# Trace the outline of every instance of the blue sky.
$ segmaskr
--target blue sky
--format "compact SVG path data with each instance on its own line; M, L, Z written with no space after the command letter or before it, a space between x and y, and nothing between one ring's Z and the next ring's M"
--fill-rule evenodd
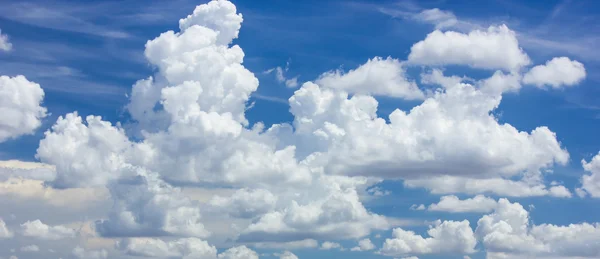
M228 46L239 45L244 52L242 65L258 79L258 90L240 93L250 97L233 108L222 103L212 105L211 112L237 114L241 106L248 125L225 116L209 125L243 125L242 136L270 147L276 150L295 143L294 164L299 168L308 163L302 155L318 151L327 154L322 166L323 179L336 174L355 180L354 176L364 177L370 182L353 188L369 215L353 223L374 220L376 214L388 218L385 228L368 225L366 233L357 236L296 230L291 241L307 236L317 244L298 248L283 242L260 243L265 235L239 230L255 240L244 243L222 241L235 230L199 237L222 251L243 244L267 258L278 258L287 249L300 258L431 258L525 258L598 258L599 249L576 253L577 247L600 243L599 238L577 239L569 248L555 248L559 241L540 241L547 251L509 249L500 244L486 243L476 229L481 216L501 211L498 199L505 198L522 205L529 213L529 227L545 224L566 225L599 222L600 180L591 179L586 188L583 175L600 175L600 158L585 171L581 161L591 162L600 149L600 92L599 87L600 54L596 51L600 28L597 22L600 5L594 1L534 1L488 0L472 2L444 1L231 1L244 18L239 33ZM224 135L204 136L192 130L178 137L166 126L175 125L173 118L165 124L131 114L132 84L154 75L156 87L164 77L173 88L184 82L175 73L148 59L147 42L170 30L183 33L177 23L205 1L176 0L172 1L0 1L0 31L11 44L10 50L0 52L0 75L12 77L22 75L41 86L46 113L31 130L0 141L1 176L44 184L45 192L70 190L74 188L111 190L102 202L108 211L69 208L78 216L42 218L45 213L28 215L32 208L55 209L55 204L39 197L7 192L0 193L4 208L0 215L15 237L0 240L0 258L46 258L49 248L62 258L87 258L74 252L75 245L89 251L106 249L109 258L135 258L132 247L114 247L114 241L158 237L153 235L101 233L90 230L93 241L76 239L50 240L20 233L23 222L37 220L56 226L107 219L111 202L120 202L116 189L128 174L114 169L117 160L154 173L167 185L183 189L186 196L194 192L192 204L200 208L204 225L239 224L243 228L266 219L263 214L293 211L292 201L305 205L322 204L320 198L294 198L278 188L294 181L273 182L278 176L258 176L260 172L276 169L257 169L256 182L225 170L238 171L217 162L225 156L218 148L247 151L238 144L220 143ZM319 84L319 89L356 96L372 96L378 103L376 115L391 124L389 116L397 109L409 112L431 98L430 91L452 92L455 88L438 83L423 84L423 75L436 70L447 76L467 77L476 90L486 91L484 81L498 71L519 77L518 90L503 90L495 96L502 100L491 113L500 125L507 124L526 134L546 125L555 137L505 143L514 144L513 154L489 147L498 160L481 162L466 142L464 154L461 146L431 164L442 163L442 168L406 162L405 146L389 146L389 150L352 153L343 148L360 146L359 142L330 142L302 135L319 127L300 123L301 112L291 112L289 97L296 96L299 110L312 108L306 96L299 94L309 81ZM430 244L432 251L413 250L393 255L385 247L386 238L393 241L392 230L399 227L427 237L427 224L438 220L456 222L468 220L477 242L474 250ZM511 32L502 36L519 41L517 47L501 44L481 47L483 54L470 56L478 46L451 49L437 60L415 59L415 43L426 41L434 30L464 35L505 24ZM438 193L433 188L410 187L406 181L449 176L456 171L458 176L473 180L494 179L542 184L545 194L527 195L492 190L492 186L470 191L464 188ZM228 198L234 191L264 189L278 199L277 205L250 219L215 220L228 213L204 204L217 194ZM375 84L386 83L387 77L371 68L373 76L361 83L342 79L376 56L402 67L402 83L414 82L425 95L418 99L375 93ZM62 130L49 131L59 117L75 111L83 118L94 114L122 129L124 139L110 140L118 134L103 128L96 133L103 138L79 142ZM488 211L457 212L409 209L414 204L432 205L448 194L464 200L481 194L498 206ZM541 66L556 57L568 57L569 65L579 63L586 72L569 83L570 69L561 68L554 87L548 73L528 84L524 79L534 66ZM292 124L297 133L254 133L249 129L262 122L267 129L276 124ZM516 52L525 54L530 62L511 71L499 64ZM157 162L141 162L143 149L137 146L145 140L156 148ZM343 108L326 119L351 134L361 131L342 123ZM51 177L17 175L28 170L40 171L42 163L55 166ZM223 179L199 173L206 157L216 174L228 175ZM349 251L362 239L369 238L375 246L367 251ZM491 65L491 69L447 57L454 54ZM458 132L456 140L478 139L475 129ZM347 251L318 249L326 241L340 243ZM203 67L194 62L202 84L213 66ZM157 238L166 242L191 236L171 233ZM357 154L380 154L363 166ZM568 189L568 197L552 194L552 185ZM6 159L35 163L34 168L6 163ZM375 147L380 140L365 133L366 145ZM327 71L343 71L340 77L325 81ZM421 152L438 152L436 144L424 144ZM27 245L38 245L41 251L29 252L18 250ZM60 154L61 150L74 148L81 143L74 156ZM194 166L195 179L185 178L186 170ZM138 149L131 151L118 147L122 141ZM446 44L460 47L461 41L449 38ZM213 100L199 98L200 110ZM236 74L240 88L247 74ZM208 27L219 32L219 19ZM378 165L390 162L391 173L378 173L390 168ZM384 195L368 194L376 186ZM157 104L154 115L167 111ZM188 143L171 146L160 141L165 141ZM265 161L274 161L282 157L264 156ZM189 156L195 158L193 166L185 164ZM271 233L270 239L290 238ZM562 163L560 149L569 154ZM359 159L356 171L352 167L352 159ZM316 230L330 225L305 226ZM467 176L471 165L478 173ZM199 86L209 93L210 83ZM451 108L440 113L452 117ZM43 134L47 131L55 133L54 139ZM184 103L185 99L175 99L170 103ZM417 173L393 173L410 171L413 165ZM435 17L424 15L435 9ZM233 208L244 204L226 203ZM142 137L139 129L150 132ZM184 256L173 251L175 259ZM182 53L179 62L187 60ZM508 239L521 237L514 233ZM14 204L7 200L18 197Z

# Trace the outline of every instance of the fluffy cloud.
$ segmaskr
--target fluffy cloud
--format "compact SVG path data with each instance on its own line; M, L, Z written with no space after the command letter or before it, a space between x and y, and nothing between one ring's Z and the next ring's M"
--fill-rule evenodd
M452 195L448 196L442 196L437 204L433 204L429 205L428 210L433 211L443 211L456 213L463 212L479 212L488 213L492 211L496 208L497 203L494 199L486 197L482 195L478 195L472 198L461 200L456 196Z
M215 247L211 246L205 241L195 238L187 238L166 242L160 239L146 238L136 238L132 239L126 239L117 243L117 248L129 255L135 256L169 258L173 257L182 258L217 258L217 251Z
M218 259L257 259L259 258L258 254L254 251L250 249L245 246L240 246L238 247L234 247L229 249L218 255Z
M2 34L0 29L0 50L7 52L12 50L12 45L9 41L8 37L6 34Z
M297 256L289 251L286 251L279 255L279 258L281 259L300 259Z
M427 232L430 237L425 238L416 234L412 231L407 231L399 228L393 229L393 237L390 239L386 239L380 252L385 255L392 256L398 256L416 254L458 254L473 253L477 242L476 238L467 220L462 221L452 221L436 222L437 225L430 228Z
M44 92L39 84L29 81L23 76L10 77L6 76L0 76L0 143L23 135L33 134L36 129L41 125L41 121L46 115L46 108L41 105L44 96Z
M509 71L514 71L530 63L530 59L519 46L516 33L504 25L499 26L490 26L487 31L475 30L467 34L451 31L444 32L437 30L429 34L426 39L413 45L409 54L408 61L414 64L433 65L466 65L474 68L489 69L503 69Z
M14 233L8 229L5 222L0 218L0 239L12 238L14 235Z
M363 239L358 242L358 246L351 248L351 251L367 251L372 250L376 248L374 244L372 243L370 239L366 238L367 239Z
M537 171L555 163L566 164L570 155L561 146L554 133L546 127L538 127L530 133L520 131L509 124L500 124L491 112L500 104L501 96L480 91L468 84L459 84L444 91L439 91L408 113L396 109L389 117L390 123L376 116L377 101L369 96L354 96L348 100L346 93L322 89L315 84L307 83L290 98L291 111L296 117L294 122L297 133L308 135L302 140L321 144L312 148L321 152L315 155L315 161L323 161L325 167L330 173L361 174L368 172L368 176L377 176L389 178L413 178L419 175L447 175L459 176L477 175L478 177L513 176L525 171Z
M50 226L43 223L39 220L29 221L21 224L22 234L25 236L48 240L57 240L67 238L71 238L75 237L76 232L74 229L62 226Z
M424 95L415 82L407 80L404 67L401 61L389 57L385 59L376 56L357 68L346 73L340 70L327 72L321 75L315 82L319 85L323 87L342 90L351 93L398 97L406 99L423 99Z
M587 175L583 175L581 180L582 184L581 190L590 195L597 198L600 197L600 153L594 156L590 162L586 162L585 160L582 160L582 164L585 171L589 172L591 173Z
M600 242L600 225L585 223L560 226L548 224L530 225L529 213L518 203L511 203L506 199L499 199L498 208L491 214L482 217L477 224L476 233L489 253L507 253L516 256L533 256L541 258L562 257L570 257L593 258L600 256L600 247L587 245Z
M565 86L573 86L581 82L586 76L586 71L583 64L575 60L571 60L567 57L556 57L549 61L547 61L545 65L539 65L532 68L523 76L523 83L534 85L538 87L549 86L553 88L559 88Z

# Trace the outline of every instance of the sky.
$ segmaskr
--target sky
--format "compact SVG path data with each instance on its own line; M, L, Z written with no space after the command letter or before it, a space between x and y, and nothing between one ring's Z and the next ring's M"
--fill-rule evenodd
M148 1L0 0L0 259L77 258L204 258L208 259L303 258L462 258L550 258L561 259L600 258L600 138L595 137L600 131L600 55L597 51L600 5L592 0L551 1L486 0L474 2L438 0L424 1L230 1L152 0Z

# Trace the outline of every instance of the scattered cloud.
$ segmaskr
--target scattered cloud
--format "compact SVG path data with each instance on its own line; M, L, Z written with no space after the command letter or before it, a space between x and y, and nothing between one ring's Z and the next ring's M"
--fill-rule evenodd
M564 57L558 57L548 61L547 61L545 65L538 65L530 69L523 77L523 83L534 85L538 87L548 86L555 88L574 86L586 78L586 71L583 64L577 61Z
M12 45L9 41L9 39L7 35L2 33L0 29L0 50L5 51L3 52L8 52L12 50Z

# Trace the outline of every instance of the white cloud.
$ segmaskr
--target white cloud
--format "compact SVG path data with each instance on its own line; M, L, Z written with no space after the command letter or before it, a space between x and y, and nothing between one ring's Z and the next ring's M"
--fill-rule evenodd
M567 57L556 57L549 61L547 61L545 65L538 65L530 69L523 77L523 83L534 85L538 87L549 86L553 88L557 88L573 86L579 84L586 76L586 71L584 65L578 61L572 60Z
M279 259L300 259L297 256L289 251L284 251L280 256L279 254Z
M286 78L285 73L287 73L289 69L289 62L288 62L285 68L285 69L279 66L267 70L262 73L267 74L275 73L275 77L278 82L280 83L284 83L286 87L291 88L295 88L299 86L298 80L299 76L298 76L291 78Z
M76 232L74 229L62 226L50 226L43 223L39 220L29 221L21 224L22 234L28 237L33 237L46 240L57 240L67 238L71 238L75 237Z
M426 208L424 204L418 204L420 205L414 204L412 205L411 205L410 209L413 210L425 210Z
M33 134L36 129L41 126L41 121L46 115L46 108L41 106L44 96L44 92L39 84L29 81L23 76L10 77L6 76L0 76L0 143L20 136Z
M402 98L411 100L418 99L423 99L424 95L415 82L409 81L406 77L406 72L403 63L396 59L389 57L384 59L376 56L357 68L346 73L341 70L331 71L324 73L317 78L315 82L322 87L341 90L355 94L370 94L380 96L389 96Z
M235 217L248 218L252 218L256 216L264 214L274 209L277 201L277 197L267 190L263 189L250 190L246 189L239 189L229 197L214 196L210 201L209 204Z
M86 250L85 248L77 246L72 250L72 254L75 258L82 259L104 259L108 258L108 252L106 249L94 250Z
M452 195L447 196L442 196L437 204L433 204L429 205L428 210L431 211L442 211L455 213L466 212L479 212L488 213L492 211L496 208L497 203L494 199L486 197L482 195L478 195L472 198L461 200L456 196Z
M351 248L351 251L367 251L372 250L376 248L374 244L372 243L370 239L366 238L367 239L363 239L358 242L358 246Z
M6 224L3 219L0 218L0 239L12 238L14 235L14 233L7 228Z
M510 30L506 25L499 26L490 26L487 31L479 30L474 30L467 34L451 31L444 32L437 30L429 34L426 39L415 44L411 48L408 60L411 64L434 65L466 65L474 68L489 69L501 69L509 71L515 71L530 63L530 59L527 55L519 46L515 31Z
M12 50L12 45L9 41L8 37L6 34L2 34L0 29L0 50L3 51L7 52Z
M173 257L182 258L210 258L217 259L217 251L215 247L210 245L205 241L195 238L188 238L175 240L166 242L160 239L150 238L133 238L119 241L117 244L118 249L122 251L126 254L135 256L169 258Z
M581 180L582 186L578 191L579 196L585 195L586 193L596 198L600 197L600 153L599 153L590 160L592 161L586 162L585 160L581 160L584 170L590 173L582 176Z
M0 161L0 180L6 180L10 178L16 177L35 180L49 181L55 178L56 174L54 166L47 164L40 163L34 162L25 162L17 160L9 160L5 161Z
M424 22L434 24L436 29L441 29L455 26L459 22L456 16L452 12L441 10L437 8L429 9L424 10L419 13L414 15L414 19Z
M30 246L25 246L20 248L20 251L25 252L37 252L39 251L39 247L36 245L28 245Z
M500 199L497 208L494 213L482 217L477 224L476 234L481 240L489 253L507 253L517 257L528 256L535 258L583 257L594 258L600 255L600 247L587 245L600 242L600 225L587 223L573 224L566 226L559 226L550 224L530 225L529 213L518 203L512 203L505 199Z
M462 221L451 221L437 222L435 226L431 226L427 232L430 237L425 238L416 234L412 231L407 231L400 228L393 229L392 239L386 239L380 252L385 255L392 256L399 256L415 254L465 254L474 253L477 242L476 238L467 220Z
M258 254L254 251L250 249L245 246L240 246L238 247L234 247L229 249L218 255L218 259L257 259L259 258Z
M481 179L464 177L450 176L441 176L433 178L411 179L404 182L405 186L413 188L424 188L435 194L455 194L462 193L475 195L474 194L492 193L500 196L511 197L553 196L558 197L571 197L570 192L563 186L554 186L549 188L538 180L539 175L534 175L534 179L524 179L517 181L499 178Z

